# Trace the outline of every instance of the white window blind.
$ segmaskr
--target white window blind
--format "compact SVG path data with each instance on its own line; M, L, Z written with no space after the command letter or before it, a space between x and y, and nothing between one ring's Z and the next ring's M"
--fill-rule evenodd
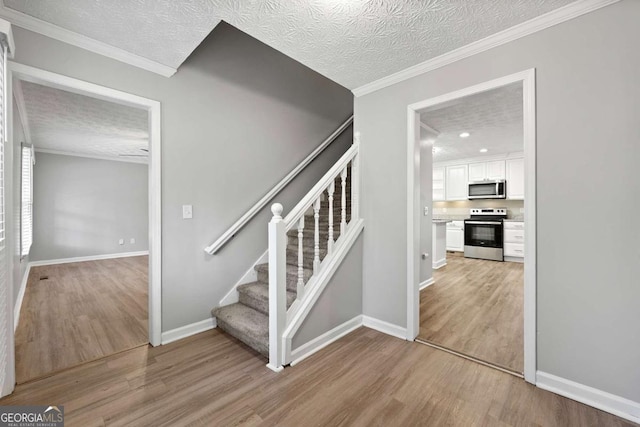
M32 214L33 210L33 166L34 162L33 151L33 147L22 144L22 150L21 193L21 256L24 257L28 255L32 244L33 232L33 218Z
M0 42L0 394L5 394L12 389L12 384L9 384L9 369L10 353L9 345L13 332L10 327L10 317L12 314L12 303L9 299L7 273L7 265L5 232L6 228L5 217L5 195L4 162L6 134L6 104L5 87L6 65L6 46Z

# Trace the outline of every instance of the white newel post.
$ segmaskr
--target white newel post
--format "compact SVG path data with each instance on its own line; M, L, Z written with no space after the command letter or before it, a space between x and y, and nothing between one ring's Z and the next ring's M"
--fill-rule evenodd
M274 203L271 208L273 217L269 224L268 231L269 271L269 362L267 367L276 372L282 371L283 350L281 344L281 338L283 334L286 321L286 249L287 243L286 226L282 218L283 206L278 203Z

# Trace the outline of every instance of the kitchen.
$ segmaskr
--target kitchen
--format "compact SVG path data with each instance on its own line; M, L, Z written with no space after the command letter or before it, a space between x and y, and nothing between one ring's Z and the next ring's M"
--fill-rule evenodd
M433 345L519 375L523 373L523 328L524 198L525 176L524 170L522 84L513 84L437 106L421 115L421 130L430 136L433 156L432 180L433 196L431 209L433 220L433 247L432 251L433 283L420 291L420 328L419 339Z

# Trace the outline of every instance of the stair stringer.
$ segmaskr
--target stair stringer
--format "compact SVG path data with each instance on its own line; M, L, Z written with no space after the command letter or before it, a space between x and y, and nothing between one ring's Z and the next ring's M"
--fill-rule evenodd
M336 242L332 254L327 256L327 259L323 260L321 270L309 280L308 286L305 290L305 295L303 299L296 301L287 314L287 326L282 335L283 354L282 366L292 363L292 340L298 330L301 326L322 293L330 281L356 241L364 227L364 219L358 219L348 224L345 234Z
M218 307L222 307L236 303L239 301L239 297L237 289L240 285L246 284L257 281L257 273L255 267L260 264L266 263L268 260L268 248L252 265L238 281L230 290L220 301Z

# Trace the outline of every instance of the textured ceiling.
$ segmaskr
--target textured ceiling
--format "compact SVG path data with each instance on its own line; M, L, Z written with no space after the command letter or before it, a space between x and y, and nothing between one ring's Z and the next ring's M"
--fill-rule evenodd
M74 154L112 158L116 160L124 160L146 162L146 158L137 156L145 153L142 149L148 149L148 115L146 111L28 82L21 82L28 123L32 141L36 149L54 150ZM136 156L122 156L127 154Z
M573 2L574 0L238 0L201 0L183 1L161 0L122 0L111 2L96 0L3 0L7 7L175 68L186 58L221 19L348 88L353 89L473 42Z
M523 152L523 101L522 84L518 83L482 93L462 98L446 104L440 105L421 114L421 121L436 131L440 132L434 143L436 150L434 154L434 162L440 162L518 152ZM471 135L466 138L459 138L461 132L467 132ZM479 151L483 148L489 149L485 154Z

